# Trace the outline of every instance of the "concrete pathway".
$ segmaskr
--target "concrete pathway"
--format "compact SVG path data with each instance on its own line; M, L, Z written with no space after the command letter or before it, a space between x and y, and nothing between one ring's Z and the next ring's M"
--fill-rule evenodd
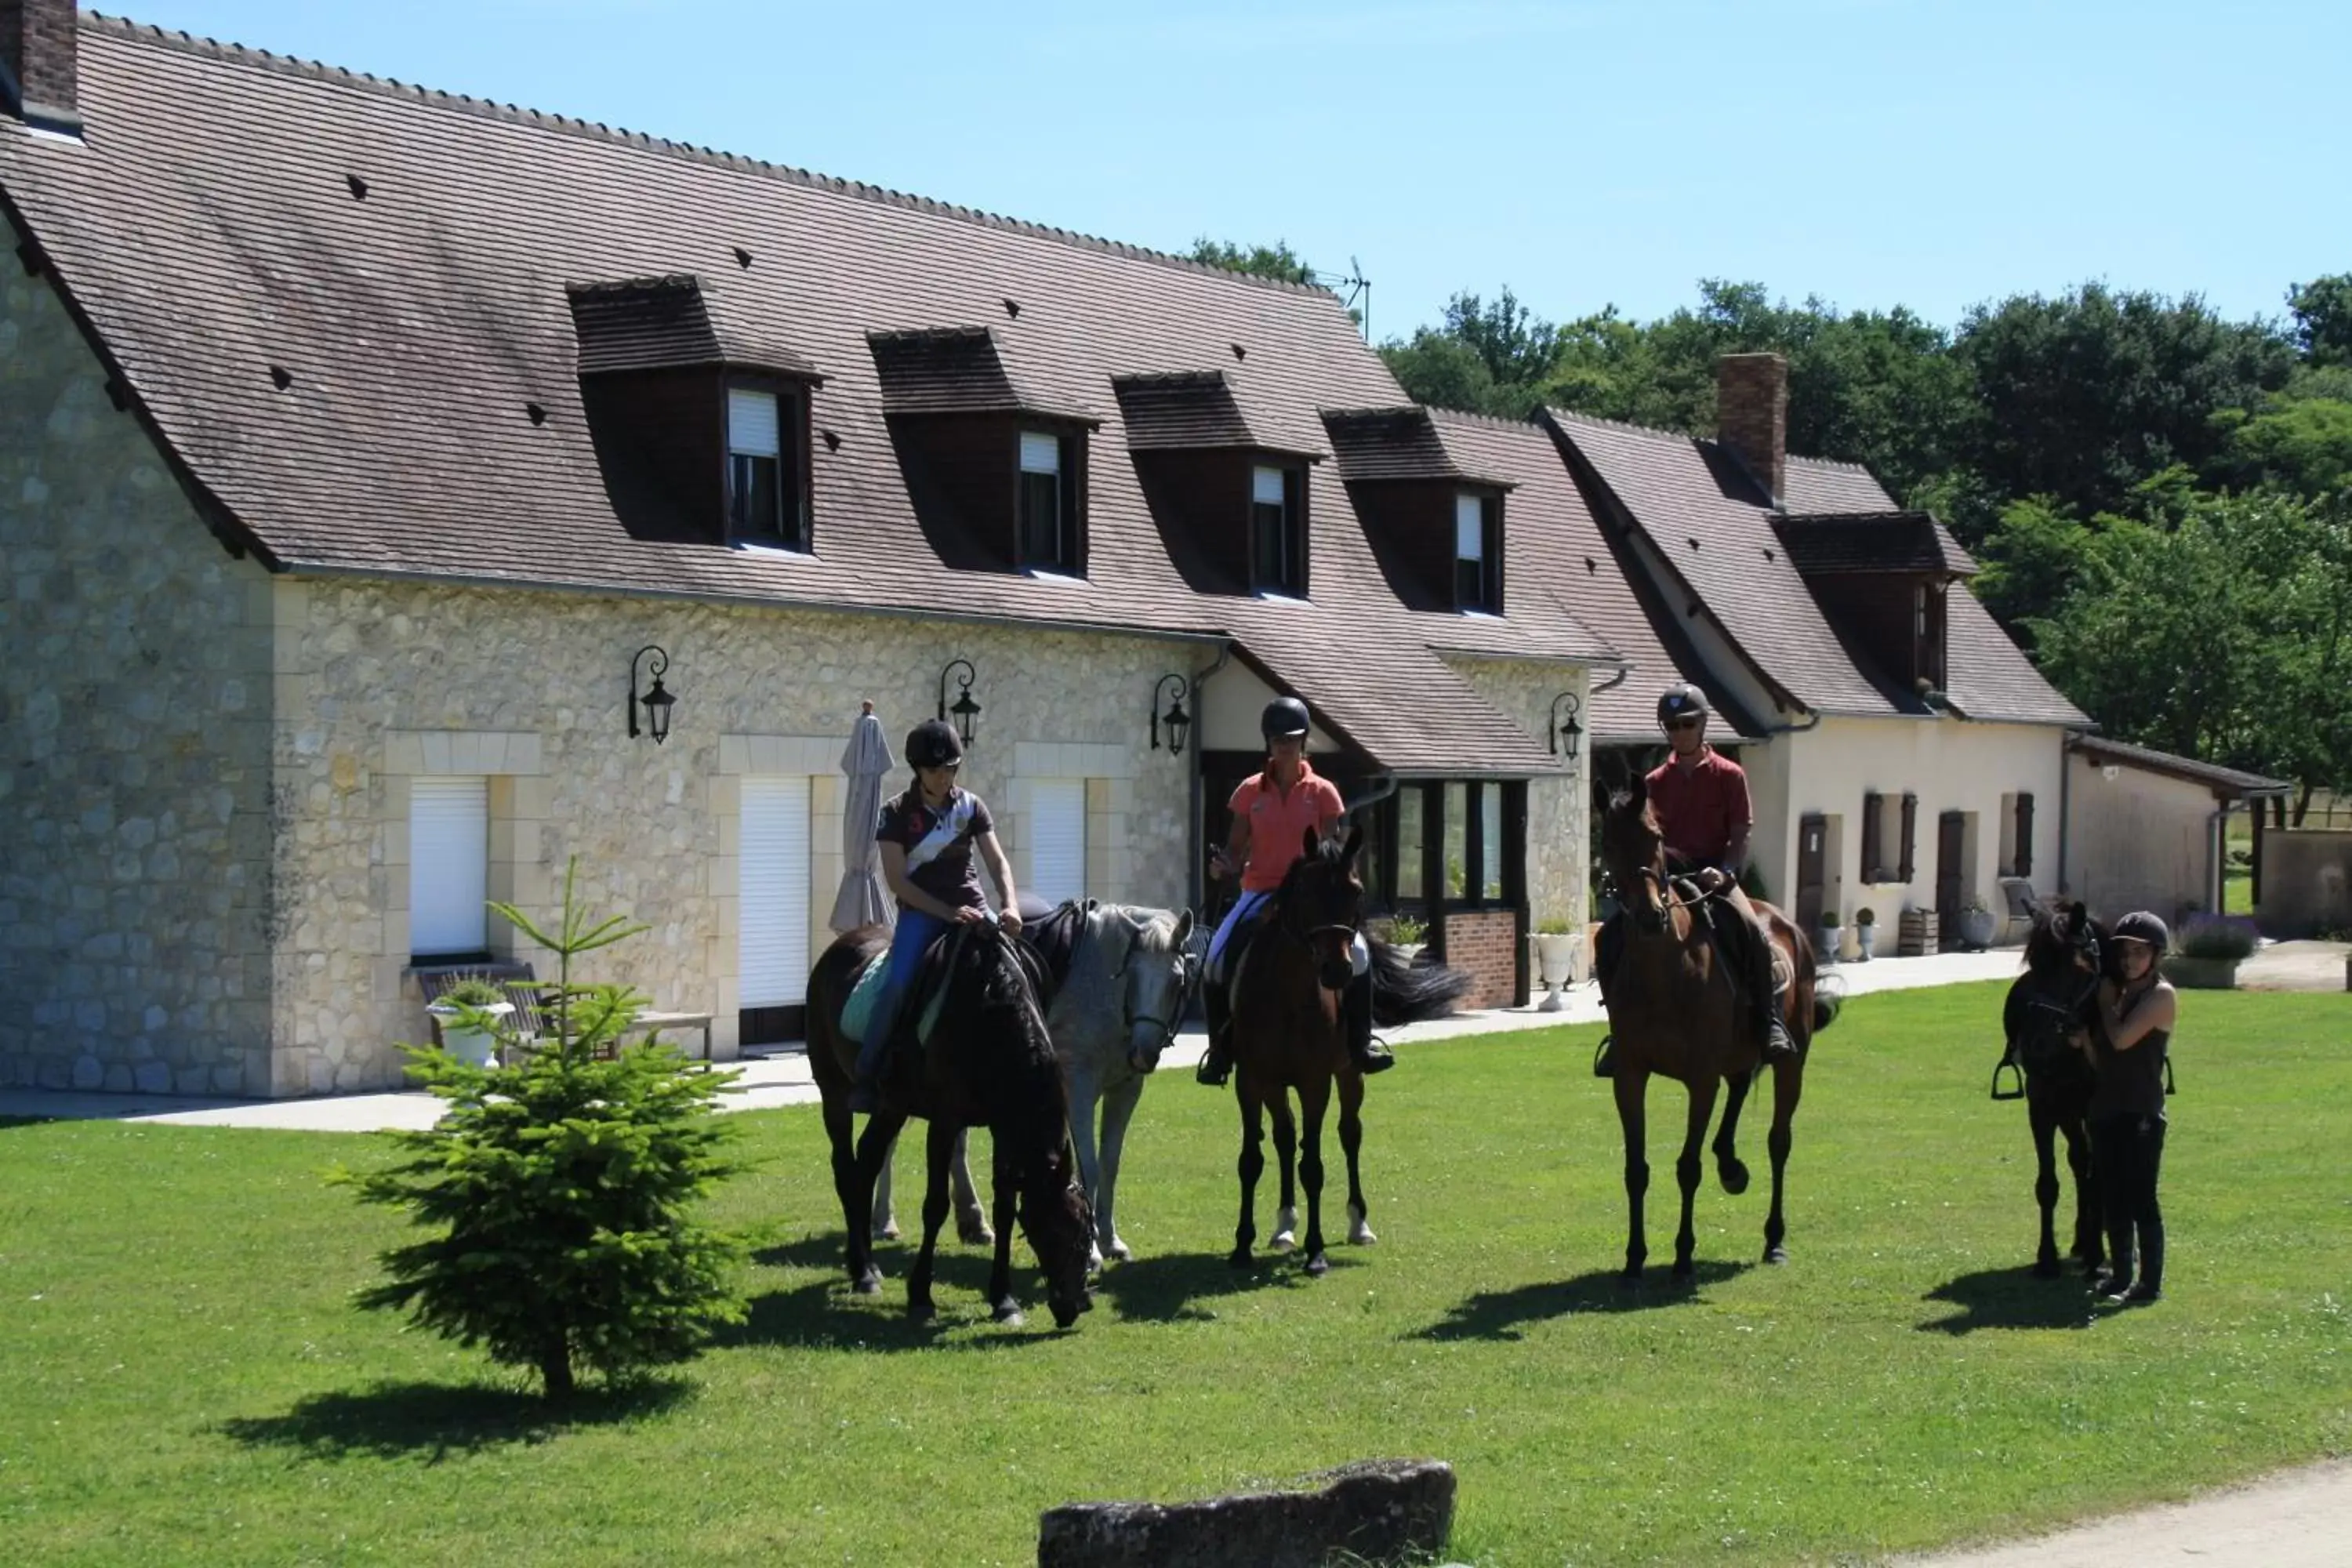
M2245 1486L2075 1527L2057 1533L1990 1548L1898 1560L1905 1568L2161 1568L2167 1564L2198 1563L2199 1568L2342 1568L2352 1562L2352 1463L2339 1461L2278 1474Z

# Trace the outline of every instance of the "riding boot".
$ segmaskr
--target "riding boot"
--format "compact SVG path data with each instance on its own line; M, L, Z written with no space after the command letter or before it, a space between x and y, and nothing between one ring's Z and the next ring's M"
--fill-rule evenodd
M888 1055L888 1037L895 1028L900 998L897 994L887 992L875 1002L856 1058L854 1082L846 1106L853 1114L873 1114L878 1110L880 1085Z
M1777 978L1772 946L1759 930L1750 931L1750 996L1756 999L1756 1011L1761 1015L1759 1045L1765 1060L1793 1058L1798 1052L1781 1015L1785 990L1775 987Z
M1202 997L1208 1039L1205 1053L1196 1068L1196 1082L1212 1087L1221 1087L1227 1082L1233 1066L1229 1047L1230 1004L1223 980L1213 980L1203 989Z
M1370 976L1355 976L1342 994L1342 1020L1346 1029L1350 1059L1360 1072L1369 1077L1394 1066L1395 1058L1387 1047L1372 1038L1372 1003Z

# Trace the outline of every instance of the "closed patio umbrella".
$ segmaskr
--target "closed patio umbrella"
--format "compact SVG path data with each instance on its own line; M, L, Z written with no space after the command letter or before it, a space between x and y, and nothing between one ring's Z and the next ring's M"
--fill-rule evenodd
M866 700L839 764L846 778L843 811L844 874L828 925L838 933L868 924L895 925L895 907L882 887L875 834L880 813L883 778L895 765L882 724Z

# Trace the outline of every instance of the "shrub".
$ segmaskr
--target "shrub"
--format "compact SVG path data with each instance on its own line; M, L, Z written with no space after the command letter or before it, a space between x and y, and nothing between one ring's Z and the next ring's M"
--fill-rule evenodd
M1855 919L1855 924L1859 927L1871 927L1875 925L1875 912L1866 906L1858 910Z
M500 987L484 975L466 975L446 986L436 999L436 1005L478 1008L486 1008L508 1000Z
M694 1224L688 1212L731 1167L718 1152L732 1130L715 1112L723 1080L652 1042L615 1050L645 999L624 985L573 984L572 959L646 930L614 917L593 923L573 899L573 868L567 869L561 930L545 934L511 906L492 906L533 941L559 955L559 978L548 1003L549 1031L503 1072L469 1066L439 1050L406 1047L419 1078L447 1107L435 1129L386 1134L408 1158L373 1175L337 1174L367 1203L410 1209L415 1223L440 1233L380 1256L390 1280L358 1292L362 1307L405 1310L412 1321L506 1363L536 1368L551 1401L568 1398L582 1364L613 1380L698 1353L712 1326L743 1315L730 1282L740 1247L734 1239ZM503 1045L520 1047L509 1025L499 1024Z
M1550 917L1538 921L1533 929L1536 935L1566 935L1573 933L1573 929L1570 921L1564 917Z
M2245 917L2199 913L2191 916L2175 939L2174 947L2180 955L2192 958L2236 961L2245 959L2259 946L2259 931L2254 921Z
M1387 918L1384 939L1392 945L1412 945L1423 943L1427 938L1428 927L1426 921L1408 914L1399 913Z

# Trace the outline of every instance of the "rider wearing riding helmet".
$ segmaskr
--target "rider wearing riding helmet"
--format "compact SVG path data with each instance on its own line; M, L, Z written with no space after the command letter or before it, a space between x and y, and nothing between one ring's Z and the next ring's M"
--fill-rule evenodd
M2169 1037L2177 1018L2177 995L2158 965L2170 941L2164 921L2150 911L2137 910L2120 917L2111 932L2123 981L2101 980L2098 994L2100 1028L2088 1033L2088 1047L2096 1075L2086 1113L2108 1244L2109 1275L2093 1289L2111 1305L2136 1305L2161 1300L2166 1238L2158 1197L2158 1183L2167 1127L2164 1073Z
M1754 811L1743 767L1712 749L1704 739L1709 710L1706 696L1694 685L1680 683L1667 689L1657 701L1657 720L1673 754L1645 776L1645 787L1670 855L1688 869L1701 894L1717 895L1733 907L1757 934L1748 990L1766 1016L1759 1044L1766 1058L1794 1054L1795 1047L1780 1016L1772 973L1769 936L1738 880L1747 862Z
M987 906L974 862L976 849L998 891L998 924L1008 932L1018 932L1021 923L1012 869L993 831L992 818L982 799L954 784L963 755L957 731L942 721L919 724L907 737L904 759L916 770L914 784L884 805L876 830L885 881L898 904L898 919L860 1047L849 1110L868 1114L877 1110L880 1075L899 1007L926 949L952 924L987 921Z
M1229 1043L1230 1004L1223 962L1226 946L1237 930L1266 905L1303 854L1306 830L1312 828L1319 841L1338 830L1346 808L1338 788L1315 772L1305 754L1310 721L1306 705L1294 697L1272 700L1261 713L1261 732L1268 749L1268 766L1241 784L1228 802L1233 820L1227 845L1213 851L1211 873L1220 879L1240 870L1241 892L1211 941L1209 962L1212 981L1203 993L1210 1045L1195 1073L1199 1082L1214 1086L1224 1084L1232 1068ZM1368 949L1360 931L1354 940L1354 973L1341 1001L1350 1058L1361 1073L1377 1073L1393 1065L1393 1057L1371 1037L1372 1016Z

